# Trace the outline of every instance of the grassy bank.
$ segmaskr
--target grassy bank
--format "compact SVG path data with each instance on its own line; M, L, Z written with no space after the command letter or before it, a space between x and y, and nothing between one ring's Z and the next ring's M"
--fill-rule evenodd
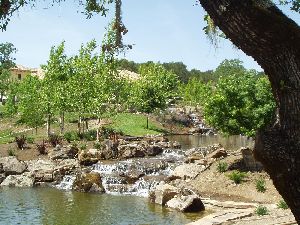
M147 130L146 126L147 122L147 118L145 115L137 114L124 113L120 113L110 119L112 119L112 125L110 125L110 127L127 135L135 136L154 135L161 134L166 132L160 124L156 121L154 121L149 118L149 127Z

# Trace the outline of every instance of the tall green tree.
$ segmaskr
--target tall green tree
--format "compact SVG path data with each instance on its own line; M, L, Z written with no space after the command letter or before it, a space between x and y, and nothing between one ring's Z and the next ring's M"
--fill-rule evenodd
M0 99L1 103L3 101L3 97L4 95L8 90L11 79L10 80L11 76L10 69L15 66L15 60L14 55L16 52L17 51L13 44L8 42L6 43L1 43L0 46Z

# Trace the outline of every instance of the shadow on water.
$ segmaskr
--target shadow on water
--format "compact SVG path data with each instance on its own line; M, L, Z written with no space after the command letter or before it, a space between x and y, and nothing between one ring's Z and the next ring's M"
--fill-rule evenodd
M253 140L254 139L239 135L229 136L214 135L210 136L200 135L171 135L169 136L165 136L171 141L176 141L180 143L182 147L182 149L188 149L198 147L202 147L219 143L227 150L236 150L240 148L241 147L247 147L245 146L253 147Z
M175 224L185 224L200 218L205 213L199 213L185 214L156 205L149 203L147 199L133 196L121 196L105 195L59 191L60 190L45 188L34 188L28 189L10 188L8 189L0 189L0 224L67 224L86 225L99 224L103 225L110 224Z

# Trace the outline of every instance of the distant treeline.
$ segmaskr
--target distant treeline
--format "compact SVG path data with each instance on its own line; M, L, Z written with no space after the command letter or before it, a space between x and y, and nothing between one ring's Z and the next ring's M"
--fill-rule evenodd
M180 82L187 83L189 79L194 78L196 78L200 80L205 83L209 82L210 81L216 81L217 79L213 71L214 70L210 70L203 72L197 69L188 70L186 65L182 62L170 62L168 63L160 63L165 69L171 71L176 74L179 78ZM154 64L152 63L154 62L150 61L143 63L137 63L133 61L130 61L126 59L120 59L118 60L120 69L125 69L134 72L138 73L140 65L150 64Z

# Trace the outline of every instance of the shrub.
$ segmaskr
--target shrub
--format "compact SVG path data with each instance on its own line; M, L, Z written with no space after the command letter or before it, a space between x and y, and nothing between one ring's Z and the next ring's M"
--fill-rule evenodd
M255 213L260 216L267 215L268 215L268 209L264 206L260 205L256 208Z
M87 149L87 145L84 143L80 145L80 149L82 150L86 150Z
M27 143L32 144L34 143L34 137L27 137Z
M239 184L245 180L243 179L247 176L246 173L237 171L234 171L228 175L229 178L233 181L234 181L235 184Z
M217 168L218 172L222 173L226 172L228 168L228 164L225 162L219 162Z
M83 134L83 138L88 141L95 141L97 137L97 131L95 130L91 130L87 131L87 132Z
M75 131L69 131L71 132L67 132L64 134L64 138L67 142L71 143L69 142L75 141L79 141L80 139L78 133Z
M15 137L15 141L17 145L18 148L22 150L25 148L26 143L26 139L25 135L20 135L22 136L17 136Z
M102 148L102 144L99 142L95 142L94 144L94 148L98 150L100 150Z
M44 140L40 143L36 144L37 149L39 153L43 155L46 154L47 154L45 141Z
M52 133L54 134L50 134L48 140L50 144L54 147L58 145L59 144L61 144L62 139L59 135Z
M277 205L278 208L284 209L288 209L289 207L285 201L284 200L280 200Z
M256 190L259 192L265 192L266 190L266 186L265 188L266 183L264 179L262 178L258 178L260 179L256 180Z
M14 149L10 148L7 150L9 156L15 156L16 155Z

